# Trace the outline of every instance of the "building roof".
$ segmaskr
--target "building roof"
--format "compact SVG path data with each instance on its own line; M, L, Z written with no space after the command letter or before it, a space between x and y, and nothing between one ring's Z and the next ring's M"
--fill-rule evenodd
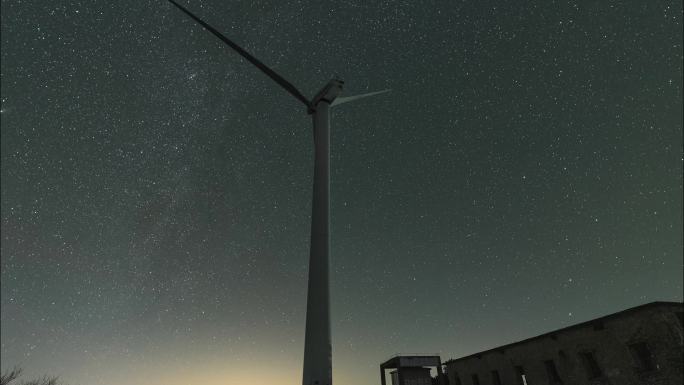
M381 369L386 369L402 367L412 367L433 366L437 366L441 367L441 360L439 355L429 354L396 354L380 365Z
M657 301L644 304L594 319L580 323L572 325L559 329L539 335L515 342L504 345L455 359L450 359L444 362L444 364L469 359L478 356L493 352L501 351L511 347L529 342L533 340L540 339L573 329L591 326L606 320L616 318L631 313L643 310L647 308L662 306L668 306L677 305L682 306L683 302L677 302Z

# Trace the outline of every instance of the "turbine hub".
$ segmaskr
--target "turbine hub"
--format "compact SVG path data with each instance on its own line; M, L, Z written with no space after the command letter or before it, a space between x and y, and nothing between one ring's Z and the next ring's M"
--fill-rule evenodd
M325 102L331 105L333 102L339 95L342 92L344 81L334 78L327 83L313 98L310 103L309 110L309 114L313 113L320 102Z

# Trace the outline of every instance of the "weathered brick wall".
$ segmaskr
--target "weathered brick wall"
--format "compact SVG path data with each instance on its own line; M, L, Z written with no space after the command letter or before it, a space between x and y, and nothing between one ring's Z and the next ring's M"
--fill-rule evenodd
M477 374L481 385L493 385L492 370L497 370L503 385L517 385L519 381L515 367L523 366L528 385L551 384L544 361L552 359L563 384L582 385L608 384L613 385L681 385L683 381L683 337L682 324L675 313L682 311L682 304L659 304L606 319L602 322L565 330L526 342L461 360L457 360L446 363L450 385L456 385L454 374L458 374L462 385L473 385L472 374ZM644 341L650 350L656 370L641 371L628 345ZM590 380L584 364L580 356L584 352L591 352L602 372L599 378Z

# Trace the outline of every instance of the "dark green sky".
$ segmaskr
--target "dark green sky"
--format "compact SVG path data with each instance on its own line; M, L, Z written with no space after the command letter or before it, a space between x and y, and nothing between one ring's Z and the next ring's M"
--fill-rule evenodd
M379 363L396 352L438 352L446 360L655 300L682 300L682 1L442 1L190 1L182 3L269 65L310 96L335 75L345 80L347 95L392 87L392 93L335 108L332 121L332 328L335 383L375 385ZM287 385L301 383L313 156L311 122L301 104L165 1L76 1L34 2L3 0L1 4L2 370L18 363L30 374L54 373L73 385L229 384L247 381Z

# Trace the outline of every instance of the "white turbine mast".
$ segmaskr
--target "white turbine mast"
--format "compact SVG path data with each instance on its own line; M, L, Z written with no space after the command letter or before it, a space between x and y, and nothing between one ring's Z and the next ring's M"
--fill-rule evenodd
M168 0L175 6L225 43L277 83L307 107L307 113L313 116L313 131L315 154L314 168L310 251L303 373L302 385L332 385L332 357L330 323L330 304L329 285L330 195L329 191L330 181L330 107L391 91L386 90L346 97L338 97L342 90L344 82L335 78L330 80L310 101L293 85L242 48L173 0Z

